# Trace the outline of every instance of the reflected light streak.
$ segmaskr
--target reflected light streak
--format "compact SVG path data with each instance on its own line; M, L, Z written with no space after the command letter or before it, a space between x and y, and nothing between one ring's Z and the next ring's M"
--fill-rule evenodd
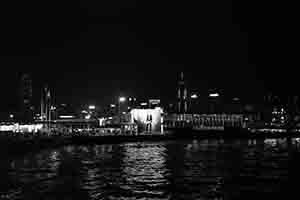
M56 151L52 151L49 156L49 165L52 170L57 170L60 164L60 152Z
M124 152L125 150L123 162L126 167L122 169L125 175L126 173L126 179L128 182L148 184L152 185L155 184L166 184L163 182L167 182L165 175L166 171L164 153L167 149L163 146L159 146L156 144L152 146L152 145L140 147L135 145L124 145Z

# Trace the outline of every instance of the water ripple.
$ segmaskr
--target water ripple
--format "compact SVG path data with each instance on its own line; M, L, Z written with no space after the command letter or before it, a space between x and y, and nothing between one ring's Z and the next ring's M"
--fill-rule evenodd
M7 161L1 159L0 182L0 199L89 199L93 200L106 199L122 199L126 200L135 199L218 199L242 199L250 194L269 194L280 189L288 180L291 160L291 150L287 140L279 139L269 139L265 140L234 140L230 141L222 140L199 140L147 143L128 143L117 145L66 146L27 155L22 158L14 158ZM300 152L299 140L292 140L292 147L296 152Z

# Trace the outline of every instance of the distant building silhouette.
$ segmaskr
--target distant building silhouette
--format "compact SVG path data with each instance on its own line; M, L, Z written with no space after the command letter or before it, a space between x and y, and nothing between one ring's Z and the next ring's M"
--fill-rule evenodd
M40 114L42 122L43 121L47 121L51 120L51 94L50 90L48 86L46 86L42 89L41 94L41 114Z
M182 114L187 113L188 109L188 104L187 89L185 83L184 77L184 73L182 72L181 71L179 81L178 81L177 98L177 112Z
M20 97L20 120L24 122L28 122L32 121L34 116L33 97L32 80L29 74L23 74L21 77L20 89L19 93Z

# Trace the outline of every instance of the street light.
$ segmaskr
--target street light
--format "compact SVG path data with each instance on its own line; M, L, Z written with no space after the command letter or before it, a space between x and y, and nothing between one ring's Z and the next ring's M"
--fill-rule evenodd
M119 97L118 106L118 110L119 116L121 113L121 103L122 103L126 101L126 97Z
M190 106L193 111L196 109L195 103L196 105L197 103L196 99L198 99L198 95L197 94L193 94L189 97L191 98L190 101Z
M192 95L191 96L192 99L197 99L198 97L198 95L196 94L194 94Z
M124 97L119 97L119 102L125 102L126 100L126 98Z
M95 110L96 106L95 108L95 105L89 105L88 109L89 107L89 110Z
M216 103L215 100L211 103L214 104L210 106L211 108L211 112L214 113L216 109L215 108L216 104L215 106ZM210 93L209 96L210 97L217 99L215 98L219 97L219 94L217 93Z

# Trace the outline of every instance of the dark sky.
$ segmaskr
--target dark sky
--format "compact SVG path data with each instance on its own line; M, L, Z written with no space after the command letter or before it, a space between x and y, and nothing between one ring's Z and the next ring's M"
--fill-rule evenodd
M196 91L205 92L209 89L217 89L226 96L240 96L246 98L258 96L267 91L278 92L287 92L280 87L296 82L293 78L297 77L283 55L291 39L282 32L293 31L282 17L280 5L271 4L265 5L257 4L252 1L241 3L241 1L135 1L131 0L123 1L119 0L101 1L96 0L68 1L55 1L45 1L1 2L0 8L1 18L0 61L1 71L0 88L2 92L0 108L3 110L13 108L16 103L19 76L23 72L28 72L33 76L35 100L39 100L38 88L44 83L49 83L53 89L57 102L86 103L93 103L102 104L110 102L120 94L141 97L160 97L164 100L170 101L177 95L175 90L177 75L180 71L184 71L190 88ZM287 81L280 81L280 77L284 77L294 75ZM282 37L286 38L283 42Z

